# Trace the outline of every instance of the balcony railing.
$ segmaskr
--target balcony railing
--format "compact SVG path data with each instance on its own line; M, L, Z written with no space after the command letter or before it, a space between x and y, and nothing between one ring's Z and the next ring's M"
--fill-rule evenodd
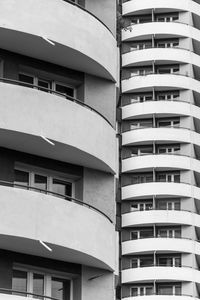
M129 185L143 184L154 183L158 182L161 183L180 184L186 184L191 186L195 186L199 188L199 187L196 183L192 183L181 181L167 181L167 180L165 181L161 179L156 178L154 179L155 178L150 178L149 180L141 182L141 181L134 182L123 184L122 187L131 186Z
M3 186L7 186L9 187L23 189L27 190L41 193L53 196L58 198L62 198L64 200L73 202L79 205L84 206L97 212L104 216L110 223L113 223L113 221L103 212L97 208L78 199L71 197L70 196L54 192L49 190L37 188L29 185L27 186L25 186L21 184L17 184L13 182L0 180L0 185Z
M150 71L150 72L143 74L133 74L129 76L126 78L122 79L122 81L126 80L130 80L129 79L134 77L138 77L142 76L143 77L151 75L162 75L160 76L164 75L167 76L165 75L170 75L181 76L194 79L198 81L200 81L200 80L194 77L195 76L191 76L188 74L184 74L179 72L169 73L165 72L167 73L161 73Z
M150 296L152 300L152 296L165 296L165 297L169 296L184 297L193 297L193 299L198 298L196 299L200 299L200 297L199 296L195 296L187 294L179 293L181 294L171 294L163 293L155 292L151 292L153 293L149 293L149 295L145 294L140 294L132 296L131 295L127 296L122 296L122 299L126 300L127 299L133 298L141 296L144 297L144 296L146 297Z
M190 24L183 22L177 21L179 20L164 21L154 20L150 20L147 22L142 22L142 21L138 23L131 24L122 28L122 30L127 31L128 29L131 33L132 29L132 27L143 24L156 23L168 23L166 24L174 23L181 24L193 27L195 28L195 26L193 26Z
M164 155L169 156L167 155L172 156L178 156L192 158L197 160L198 162L199 160L196 156L183 154L174 152L164 153L155 153L151 152L153 153L143 153L131 155L132 154L125 156L127 157L122 158L122 161L126 160L126 159L139 157L144 156L159 156Z
M130 269L139 269L151 267L159 267L164 268L162 267L177 268L188 268L200 271L200 269L192 266L179 264L180 265L171 265L156 263L151 263L153 264L148 264L137 267L127 266L129 267L122 268L122 271Z
M4 82L2 83L17 85L26 87L39 90L47 93L54 94L63 98L65 98L65 100L71 101L84 107L96 113L100 116L112 127L114 127L113 126L109 120L103 115L95 109L90 106L84 102L68 95L51 89L28 83L17 80L10 79L8 78L0 77L0 82Z
M133 242L138 240L153 239L163 239L174 240L172 239L179 240L189 240L193 242L197 242L200 243L200 240L190 238L186 237L178 237L172 236L174 237L168 237L170 236L163 237L159 235L154 235L152 234L151 236L139 237L136 239L131 239L130 237L124 238L122 239L122 243L125 242L131 241Z
M150 46L148 46L144 48L140 49L134 48L136 49L130 49L122 52L122 55L125 54L136 51L140 51L150 49L172 49L185 50L189 52L195 53L195 52L187 48L177 46L163 47L148 45Z
M29 297L39 299L43 299L43 300L47 299L50 300L59 300L61 299L50 297L51 296L42 295L34 293L33 293L22 291L12 289L4 288L0 287L0 293L6 294L17 295L25 297Z
M178 126L169 126L171 125L165 126L153 126L153 123L152 126L141 126L133 128L124 129L122 132L123 133L136 130L149 129L159 129L159 128L164 130L165 129L181 129L188 130L193 132L197 132L195 130L185 127L177 125Z
M151 211L149 212L154 211L165 211L170 212L174 211L179 212L188 212L194 214L200 215L198 212L193 212L195 211L180 208L178 209L170 209L162 208L164 209L157 207L153 207L150 209L142 209L144 210L138 209L130 210L126 212L123 212L122 215L123 215L136 212L140 212L143 213L141 212ZM169 199L170 201L170 198Z
M187 103L191 105L193 105L198 107L200 106L196 105L195 104L190 102L190 101L178 99L158 99L154 98L156 99L147 100L143 101L137 100L136 101L127 103L121 106L122 107L128 106L129 105L142 103L157 102L161 101L176 102Z

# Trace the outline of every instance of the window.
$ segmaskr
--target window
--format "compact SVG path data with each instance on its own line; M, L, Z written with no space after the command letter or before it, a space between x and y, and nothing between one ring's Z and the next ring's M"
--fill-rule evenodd
M162 172L156 174L156 180L160 182L174 182L179 183L180 181L180 172L174 173L163 173L165 172L161 173Z
M179 91L173 91L175 92L171 91L173 92L158 92L156 96L156 99L159 100L173 100L179 98L180 94L179 96Z
M131 19L131 25L133 25L141 23L147 23L152 21L152 16L150 15L146 15L142 16L136 16Z
M158 41L156 42L156 46L159 48L169 48L178 47L179 45L179 41L177 40L173 41Z
M130 295L131 297L140 296L149 295L153 295L153 287L152 285L148 285L146 286L139 286L131 287L130 290Z
M70 300L70 290L71 280L63 277L64 276L55 276L51 274L33 270L27 270L24 268L14 268L12 276L12 288L15 292L12 293L16 295L27 296L26 292L27 293L31 293L35 294L34 298L44 299L44 296L49 296L61 300Z
M169 199L171 200L158 200L157 207L157 209L162 210L180 210L180 200L175 200Z
M157 289L157 294L160 295L181 295L181 284L177 283L178 284L158 284Z
M34 84L34 77L30 75L25 74L21 74L20 72L19 77L19 81L30 84Z
M146 228L145 229L135 230L136 231L131 231L130 236L131 240L146 238L152 238L153 236L153 229L149 228L151 229Z
M153 208L153 203L151 202L145 202L143 203L132 203L130 206L130 211L137 211L152 210Z
M137 184L144 183L153 182L153 174L149 173L151 174L149 174L133 175L131 178L131 184Z
M178 119L171 120L169 119L165 119L161 120L158 120L157 123L157 127L179 127L180 123L180 120Z
M178 14L178 13L176 14L167 14L157 15L156 17L156 21L161 22L171 22L175 21L179 19Z
M174 238L180 238L181 236L181 229L179 228L160 228L159 230L158 228L157 235L159 237Z
M19 73L18 78L19 76L19 81L24 82L22 83L33 84L37 89L37 86L39 90L46 92L53 92L50 90L52 90L64 95L65 96L67 95L71 97L75 97L75 89L72 87L68 86L65 84L56 82L52 80L47 80L49 79L42 78L32 75L23 73Z
M19 170L15 170L14 173L14 183L17 185L19 185L19 187L24 188L22 187L27 188L29 185L29 173L25 171Z
M39 174L38 172L28 171L21 170L16 168L14 174L14 184L19 185L19 187L27 189L35 188L44 193L51 192L53 192L57 194L69 196L69 197L73 196L73 183L72 181L68 179L66 180L52 176L43 174Z
M130 124L130 130L133 130L139 128L150 128L154 125L153 124L151 120L140 120L142 121L138 121L132 122Z
M160 74L173 74L179 72L179 66L158 66L156 69L157 73Z
M136 103L141 102L152 101L153 99L153 95L151 94L146 94L142 95L135 95L130 98L130 103Z
M24 293L27 291L27 272L20 270L13 270L12 281L12 289L15 291L25 292ZM18 293L16 292L14 293L13 291L13 294L18 295ZM26 296L25 293L24 296ZM22 293L21 295L23 295Z
M162 266L177 267L181 267L181 256L179 255L175 256L164 256L158 257L157 262L158 266Z
M154 260L153 256L145 256L143 257L139 257L131 259L131 268L147 267L153 266L154 262Z
M140 42L132 43L130 45L130 51L137 50L147 49L152 47L152 42L150 41L145 42L144 40L144 42Z
M74 97L74 88L70 87L67 86L59 83L55 83L55 91L56 91L65 95L67 95L71 97Z
M153 147L151 146L147 146L143 147L140 147L142 148L138 147L132 148L131 152L131 156L137 156L149 154L153 154Z
M180 151L180 147L179 145L175 146L171 145L173 146L158 146L157 151L157 152L161 154L164 153L171 154L175 154L179 152Z

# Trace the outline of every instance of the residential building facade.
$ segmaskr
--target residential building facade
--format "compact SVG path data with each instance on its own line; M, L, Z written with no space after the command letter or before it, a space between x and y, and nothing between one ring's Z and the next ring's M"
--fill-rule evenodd
M116 38L116 2L111 0L80 0L76 1L58 0L0 0L0 163L0 300L22 300L26 297L30 298L56 300L106 300L115 299L115 286L117 271L117 248L118 242L115 227L115 200L117 165L117 147L115 126L116 94L118 77L117 62L118 53Z
M121 211L122 215L121 244L121 299L131 300L136 299L184 299L199 298L200 287L199 250L200 218L199 214L200 186L199 152L200 132L200 76L199 53L200 45L200 2L189 0L131 0L122 2L122 12L123 22L121 51L122 69L122 95L121 104L122 108L121 127L122 132L121 171Z

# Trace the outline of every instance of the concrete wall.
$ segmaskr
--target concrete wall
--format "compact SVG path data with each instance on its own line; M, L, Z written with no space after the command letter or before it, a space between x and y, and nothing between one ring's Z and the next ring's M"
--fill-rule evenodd
M86 203L93 205L97 208L104 212L107 215L115 222L115 211L116 213L115 206L115 180L113 176L109 174L86 168L84 168L83 185L83 198Z
M113 125L114 126L115 125L116 115L116 89L115 84L106 80L86 74L85 77L85 94L84 92L85 103L89 105L105 116Z
M102 270L83 266L82 271L82 296L81 300L114 300L114 274L106 272L107 271Z
M97 0L85 0L85 8L91 12L93 13L107 25L114 35L116 35L116 14L112 12L116 12L116 1L114 0L105 0L101 1Z

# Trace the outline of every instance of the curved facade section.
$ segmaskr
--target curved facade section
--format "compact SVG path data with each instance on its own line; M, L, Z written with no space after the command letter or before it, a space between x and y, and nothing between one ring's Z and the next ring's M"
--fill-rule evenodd
M200 163L198 159L191 158L180 154L181 155L169 154L170 155L164 154L165 155L159 154L155 154L153 155L144 155L132 157L122 160L122 172L123 172L146 171L151 170L154 168L161 170L166 170L166 169L170 170L177 169L188 170L192 170L198 173L200 173Z
M3 115L0 127L1 145L8 148L12 148L30 153L64 161L68 161L85 166L95 168L106 171L110 171L114 172L115 166L115 160L113 154L115 151L115 131L101 116L85 107L55 95L32 89L15 85L0 83L0 89L2 97L0 101ZM42 137L49 139L55 144L54 146L45 141Z
M146 253L155 251L155 249L158 251L164 251L162 252L170 251L174 253L178 252L183 253L192 253L196 255L200 255L200 244L196 241L191 240L186 238L179 239L171 238L173 239L167 238L149 238L145 239L131 240L122 242L122 254L124 255L128 255L142 253Z
M1 1L0 8L1 14L0 33L1 41L0 46L5 49L46 61L71 68L80 70L87 73L116 81L116 64L117 60L116 53L116 42L110 31L98 20L95 17L71 3L60 0L44 0L36 6L33 0L27 1L23 0L19 2L10 0L8 1ZM74 37L78 37L78 42ZM16 4L18 9L16 10Z
M183 281L199 283L200 279L199 278L199 271L188 267L176 267L148 267L146 268L128 269L122 271L122 283L144 282L147 281L153 280L172 281Z
M123 10L122 12L124 16L134 13L140 13L144 10L148 10L152 8L156 9L165 10L171 11L169 10L176 11L188 11L197 15L200 16L200 8L199 4L193 1L187 0L173 2L173 0L166 1L164 0L158 1L160 0L154 0L150 2L147 0L142 1L142 2L138 0L134 1L135 0L131 0L124 3L123 4Z
M125 200L138 198L142 198L148 197L154 195L164 196L189 197L193 197L199 200L200 200L200 191L199 187L191 186L193 185L183 183L165 182L153 182L151 183L147 183L135 184L122 187L122 200Z
M194 53L189 51L189 50L177 48L173 48L163 49L159 48L143 49L137 51L137 50L126 53L122 55L122 66L125 67L137 66L138 65L145 64L149 63L153 61L165 62L176 63L185 63L194 65L200 67L200 56Z
M199 134L194 131L190 131L189 129L179 128L145 128L143 129L133 130L125 132L122 135L122 144L125 145L137 144L155 140L160 141L172 142L191 143L199 146L200 144L199 138Z
M200 119L200 108L196 105L181 101L177 100L175 101L149 101L145 103L136 103L128 105L122 107L122 120L126 120L134 118L141 118L155 114L160 116L164 115L165 116L173 115L190 116L197 119Z
M126 227L133 226L142 226L150 224L161 224L166 223L164 224L184 225L188 225L198 227L200 227L200 216L197 214L191 212L185 211L169 211L157 210L153 210L151 211L138 211L127 213L123 215L122 216L122 227Z
M134 76L128 79L124 80L122 80L122 90L124 93L128 93L140 91L147 91L153 87L158 86L162 87L163 88L180 89L188 89L192 90L197 93L200 93L200 90L199 81L195 79L183 75L177 74L149 74L151 75L143 76Z
M141 36L141 40L151 36L153 34L161 35L159 36L161 37L165 35L180 37L185 37L190 38L198 42L200 41L200 31L197 29L187 24L175 22L150 22L146 24L139 24L131 26L128 30L123 30L122 33L122 41L130 41L135 40Z
M53 196L25 190L0 186L1 200L1 206L5 208L2 210L0 231L1 239L0 245L2 249L7 249L24 253L68 261L90 265L111 270L114 269L114 259L113 254L115 242L114 226L103 216L88 208ZM53 252L46 251L39 241L47 243Z

